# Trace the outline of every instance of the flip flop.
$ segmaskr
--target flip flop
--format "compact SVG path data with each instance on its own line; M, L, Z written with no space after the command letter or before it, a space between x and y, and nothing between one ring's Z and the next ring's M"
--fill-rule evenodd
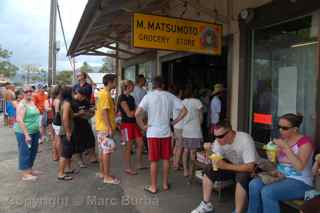
M82 168L86 168L88 167L84 164L79 164L79 167Z
M125 170L125 173L132 176L135 175L139 174L135 171L129 170Z
M64 173L68 175L73 174L78 174L81 172L79 170L73 169L70 171L65 171Z
M104 177L101 173L97 173L94 175L98 178L103 179Z
M104 178L103 183L107 184L116 185L120 184L120 180L116 178L111 179L113 180L105 180Z
M151 194L157 194L158 192L158 191L157 189L154 193L151 189L151 186L150 185L146 185L144 188L144 192L145 191Z
M68 175L63 175L65 176L58 176L57 179L63 181L70 181L74 179L72 177Z
M148 166L145 166L137 168L139 170L145 170L150 168Z
M171 184L168 183L167 188L163 188L163 191L166 192L170 190L171 188Z
M34 176L38 176L44 174L43 172L37 170L33 170L32 173Z
M21 180L26 181L33 181L37 180L37 176L25 176L21 178L23 179Z

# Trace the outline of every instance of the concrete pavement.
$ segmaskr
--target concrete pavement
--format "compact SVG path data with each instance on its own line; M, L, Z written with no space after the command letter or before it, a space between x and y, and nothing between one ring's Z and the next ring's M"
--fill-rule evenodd
M170 182L173 188L168 192L161 192L156 195L151 195L143 191L143 186L149 183L149 170L142 171L136 176L128 176L124 174L122 164L122 148L120 145L112 160L112 173L121 179L121 184L117 186L105 185L95 176L98 169L98 164L92 164L87 168L81 169L79 174L74 176L74 180L69 182L57 181L56 177L57 173L57 163L51 160L51 156L50 143L41 145L34 168L45 173L35 182L25 182L21 181L17 167L17 143L12 129L0 127L0 182L1 186L0 195L0 213L21 213L34 212L49 213L62 212L67 213L71 212L84 213L93 212L146 213L187 213L197 206L201 199L201 184L195 183L189 186L181 172L171 172L170 177ZM223 193L223 201L217 203L216 196L212 199L217 212L231 212L233 208L233 189Z

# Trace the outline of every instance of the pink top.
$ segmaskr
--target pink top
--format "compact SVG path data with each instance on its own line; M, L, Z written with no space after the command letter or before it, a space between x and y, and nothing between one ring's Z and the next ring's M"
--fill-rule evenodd
M296 179L306 183L307 184L312 186L313 185L312 166L313 155L314 151L312 151L312 152L305 167L303 171L299 171L294 168L284 152L280 150L277 157L278 161L277 170L279 171L287 177ZM300 147L301 147L306 144L310 143L313 148L313 144L310 138L306 136L303 136L303 137L299 139L297 143L291 146L290 148L294 154L298 155L299 153Z

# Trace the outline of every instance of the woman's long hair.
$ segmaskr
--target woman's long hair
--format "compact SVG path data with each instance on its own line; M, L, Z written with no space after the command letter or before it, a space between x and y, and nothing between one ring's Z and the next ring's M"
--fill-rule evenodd
M68 86L64 86L61 90L61 98L60 96L61 101L71 101L72 99L72 88Z

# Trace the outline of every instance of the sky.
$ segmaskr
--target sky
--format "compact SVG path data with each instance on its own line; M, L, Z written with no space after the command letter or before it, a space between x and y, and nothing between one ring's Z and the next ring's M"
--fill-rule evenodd
M48 52L50 5L50 0L0 0L0 43L1 47L7 49L13 53L10 59L11 62L19 66L26 64L33 64L47 69L48 65ZM87 0L58 0L65 32L68 46L69 46L71 42L87 2ZM57 56L57 70L71 70L71 67L67 57L59 20L57 14L57 40L60 41L60 50ZM88 62L90 66L98 66L102 64L101 57L91 56L80 56L76 58L76 67L80 67L84 61Z

